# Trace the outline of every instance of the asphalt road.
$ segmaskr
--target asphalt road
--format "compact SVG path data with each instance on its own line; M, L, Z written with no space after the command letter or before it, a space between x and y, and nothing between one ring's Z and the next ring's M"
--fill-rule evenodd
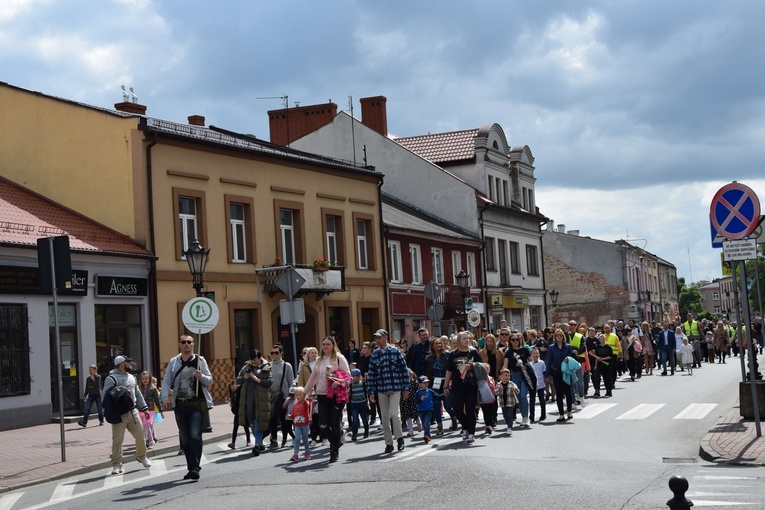
M678 371L673 377L645 376L636 382L620 381L611 399L590 399L570 423L558 424L556 407L548 408L548 420L529 429L516 429L511 438L499 430L490 436L479 434L474 445L463 444L456 432L425 445L419 436L408 440L405 451L384 456L381 433L375 431L369 439L343 446L338 464L328 464L328 448L315 449L311 461L290 462L291 448L252 457L249 449L229 450L223 442L206 446L200 482L181 481L186 472L183 458L172 454L156 458L150 470L130 469L123 475L91 474L11 492L0 498L0 510L27 508L149 508L160 505L165 509L214 508L409 508L636 509L661 509L672 496L667 484L672 475L684 475L691 485L687 497L698 506L765 508L764 472L760 469L709 464L698 458L699 440L735 402L740 369L735 359L725 365L706 365L691 376Z

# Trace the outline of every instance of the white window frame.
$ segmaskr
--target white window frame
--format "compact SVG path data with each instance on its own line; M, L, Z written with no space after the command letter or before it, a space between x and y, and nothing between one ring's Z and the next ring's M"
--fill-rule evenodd
M422 270L421 247L418 245L409 244L409 248L410 258L410 262L412 277L412 285L423 285Z
M453 251L451 252L453 271L454 275L458 274L463 269L461 259L461 252L457 251ZM454 283L456 284L456 280Z
M198 239L197 224L198 226L197 215L197 199L193 197L180 196L178 197L179 203L179 227L181 244L182 260L186 260L184 253L189 250L194 241ZM193 213L184 213L180 212L183 208L180 204L185 201L193 205Z
M246 226L245 216L246 214L245 205L240 203L232 203L230 205L230 223L232 247L232 263L247 263ZM236 209L237 215L233 214Z
M433 275L433 281L439 284L443 284L444 282L443 254L443 250L439 248L431 248L431 256Z
M367 224L366 220L361 219L357 219L357 242L358 264L359 269L368 269L368 262L369 264L367 249L368 246L367 241L366 228Z
M326 227L327 256L331 264L333 264L338 261L337 253L337 237L336 224L339 217L328 215L325 217ZM330 222L332 226L330 229Z
M294 211L287 209L280 209L279 212L280 216L279 220L280 224L280 229L282 252L282 258L283 264L295 264L295 240L294 217ZM289 223L282 223L282 213L289 213ZM291 246L291 253L287 252Z
M476 282L475 275L476 266L475 261L475 254L467 251L466 256L467 269L466 269L470 276L469 281L469 286L472 288L476 287L475 282Z
M401 251L401 246L399 241L388 241L388 254L390 266L390 281L393 283L403 283L403 281Z

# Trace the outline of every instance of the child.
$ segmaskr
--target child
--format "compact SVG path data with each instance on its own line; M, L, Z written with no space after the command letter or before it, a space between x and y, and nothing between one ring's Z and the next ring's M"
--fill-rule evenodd
M232 437L232 441L227 446L231 449L236 449L236 439L239 426L239 410L241 390L241 386L236 384L236 380L235 379L230 382L229 388L230 396L230 404L231 410L234 415ZM243 427L246 434L246 445L248 448L252 446L250 432L250 428L248 424Z
M688 338L685 335L683 338L683 345L678 350L680 354L682 362L685 366L688 371L689 375L693 375L692 373L693 355L693 346L689 344Z
M295 396L295 386L289 388L288 393L288 397L283 404L283 408L285 411L285 422L282 426L284 437L282 447L284 447L286 443L286 437L288 433L292 439L291 447L293 446L295 437L293 430L293 421L290 417L290 414L296 401Z
M545 362L540 359L540 354L537 347L531 349L531 357L532 365L536 378L536 393L530 391L529 413L529 417L532 424L535 420L535 401L538 397L540 406L540 417L539 421L544 421L546 418L545 383L544 373L546 369Z
M160 410L160 415L164 418L161 408L161 404L158 390L150 372L145 370L141 374L139 388L148 407L150 416L147 420L141 413L141 418L143 426L144 436L147 448L153 448L156 442L156 439L152 428L157 410Z
M713 364L715 359L715 354L714 333L711 331L706 331L706 342L708 362Z
M89 376L86 380L86 387L83 400L86 400L84 415L82 419L77 423L82 427L86 427L93 404L95 401L97 408L99 420L99 425L103 426L104 422L104 417L101 396L101 376L97 372L97 365L90 365L89 370Z
M306 399L305 391L302 386L294 387L294 402L291 410L288 414L294 425L295 438L293 448L293 455L290 460L294 462L298 461L301 440L304 444L304 460L311 459L309 441L309 430L312 414L312 406L310 401Z
M417 407L416 394L419 388L419 385L417 377L413 370L408 369L409 381L409 388L408 386L409 396L405 399L402 397L400 401L401 421L406 420L406 423L408 431L407 435L412 438L415 434L414 429L414 420L420 421ZM418 430L422 430L421 426L418 422Z
M367 397L366 386L361 377L361 373L360 369L355 368L351 370L352 382L349 391L351 418L351 423L352 441L357 441L360 417L364 427L364 433L363 438L368 438L369 432Z
M520 391L518 387L511 381L511 372L509 368L503 368L500 373L500 381L496 386L497 402L502 411L503 416L507 425L508 436L512 436L512 427L514 411L517 401L517 395Z
M424 436L423 438L426 445L431 439L431 421L434 408L434 404L437 399L435 392L429 388L429 379L423 375L418 378L419 388L416 394L416 405L420 421L424 428Z

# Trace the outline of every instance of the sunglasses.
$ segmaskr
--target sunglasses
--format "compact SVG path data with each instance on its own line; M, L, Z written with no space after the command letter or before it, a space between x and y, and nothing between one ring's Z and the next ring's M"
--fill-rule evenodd
M193 344L193 341L189 340L181 340L180 343L185 345L186 344Z
M505 333L501 333L500 336L509 336L509 334Z
M518 341L521 339L515 338L511 338L511 341Z
M278 351L271 351L271 353L269 354L274 355L278 355L281 353Z

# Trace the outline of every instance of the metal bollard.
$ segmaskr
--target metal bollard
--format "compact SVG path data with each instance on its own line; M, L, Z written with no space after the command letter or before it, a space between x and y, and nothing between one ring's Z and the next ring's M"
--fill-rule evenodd
M667 501L666 505L671 509L675 510L690 509L694 504L684 496L690 486L686 478L682 476L676 475L671 477L668 483L669 488L673 492L674 497Z

